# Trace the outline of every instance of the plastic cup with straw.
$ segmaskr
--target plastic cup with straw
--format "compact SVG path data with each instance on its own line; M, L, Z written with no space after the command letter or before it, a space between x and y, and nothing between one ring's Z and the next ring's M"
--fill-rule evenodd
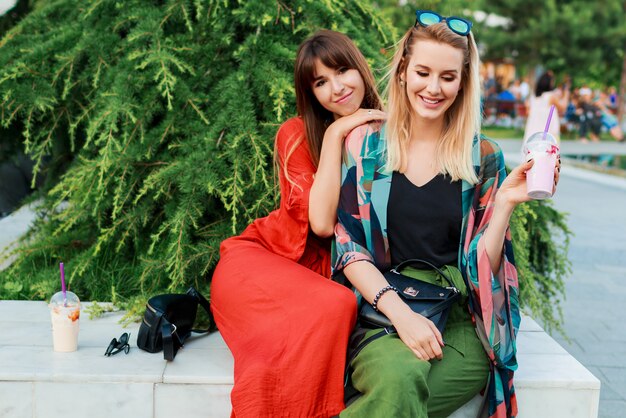
M61 261L59 266L61 282L61 290L53 295L49 304L52 322L53 338L53 347L55 352L71 352L77 349L78 340L80 309L81 305L77 296L66 288L64 265Z
M524 144L523 149L523 153L527 161L533 159L534 161L533 166L526 172L527 190L528 196L534 199L546 199L552 197L554 186L554 172L559 152L559 148L555 137L549 133L550 124L555 110L555 106L551 105L544 130L531 135Z

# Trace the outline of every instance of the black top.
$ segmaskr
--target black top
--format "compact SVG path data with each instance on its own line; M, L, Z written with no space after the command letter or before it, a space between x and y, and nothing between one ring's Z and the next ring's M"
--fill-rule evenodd
M392 266L395 266L401 262L413 258L418 258L426 260L439 267L446 265L457 265L462 223L462 196L461 181L452 182L444 174L439 174L421 187L414 185L403 173L393 172L390 195L387 208L387 224Z

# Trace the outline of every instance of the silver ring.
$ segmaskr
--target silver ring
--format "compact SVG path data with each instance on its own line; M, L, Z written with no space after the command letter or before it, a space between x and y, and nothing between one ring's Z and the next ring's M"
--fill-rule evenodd
M371 115L372 114L372 110L368 110L368 114Z

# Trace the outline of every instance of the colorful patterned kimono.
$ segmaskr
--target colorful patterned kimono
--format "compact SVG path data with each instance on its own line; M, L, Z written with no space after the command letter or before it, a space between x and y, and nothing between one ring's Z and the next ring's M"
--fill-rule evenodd
M518 281L508 228L502 251L500 270L497 275L493 274L482 237L493 213L496 193L506 176L506 171L502 152L494 142L481 137L474 139L472 158L479 181L475 186L463 181L462 188L463 221L458 257L458 264L470 291L470 311L480 339L491 362L491 373L487 392L490 418L516 417L517 409L512 375L517 368L515 339L520 323L518 300ZM342 185L338 213L338 223L335 229L336 239L332 273L337 274L350 263L363 260L373 263L381 272L390 269L390 252L387 234L387 206L391 185L392 173L385 168L386 141L384 135L384 127L379 124L367 124L356 129L346 138L342 171Z

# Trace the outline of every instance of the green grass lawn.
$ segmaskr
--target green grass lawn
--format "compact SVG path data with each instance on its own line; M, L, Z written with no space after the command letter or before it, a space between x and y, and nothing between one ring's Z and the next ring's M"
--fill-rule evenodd
M489 138L496 139L522 139L524 135L523 130L519 129L511 128L507 128L492 126L487 127L482 127L482 133ZM561 140L578 140L578 131L570 131L561 134ZM601 141L616 141L607 133L603 132L600 136Z
M523 130L511 128L493 127L482 127L482 133L489 138L494 139L522 139L524 134Z

